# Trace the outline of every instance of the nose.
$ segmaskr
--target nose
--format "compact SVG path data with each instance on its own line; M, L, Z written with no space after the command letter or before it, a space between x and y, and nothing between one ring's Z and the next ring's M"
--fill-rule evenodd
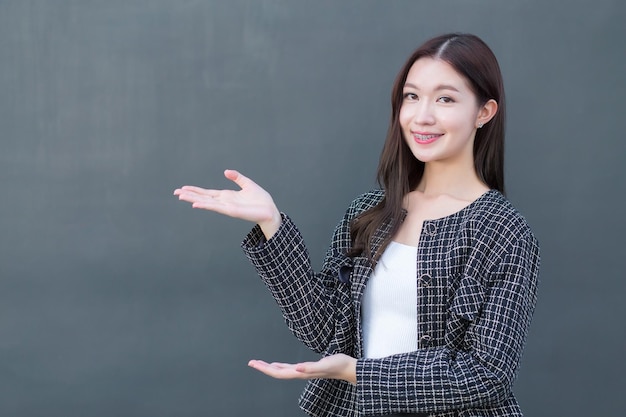
M432 104L425 100L423 100L416 103L414 107L413 122L417 125L430 125L434 124L435 120Z

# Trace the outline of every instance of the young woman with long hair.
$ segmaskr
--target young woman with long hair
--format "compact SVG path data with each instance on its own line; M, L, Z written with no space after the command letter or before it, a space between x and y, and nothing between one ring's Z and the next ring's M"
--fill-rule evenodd
M476 416L522 416L512 390L535 304L539 263L539 246L525 219L504 196L503 162L504 154L505 106L503 83L497 60L487 45L475 35L454 33L429 39L409 57L393 84L391 121L377 171L381 188L355 198L336 228L320 273L313 271L303 239L290 218L278 210L268 192L235 170L225 170L225 176L240 186L240 190L211 190L186 185L173 193L194 206L257 223L241 245L280 307L290 329L305 345L324 356L319 361L293 364L251 360L249 366L275 378L310 380L299 402L302 409L312 416L376 416L387 415Z

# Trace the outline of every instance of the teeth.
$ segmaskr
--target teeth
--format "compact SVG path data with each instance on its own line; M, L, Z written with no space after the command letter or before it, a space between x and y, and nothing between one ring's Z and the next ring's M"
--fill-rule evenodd
M435 134L431 135L427 135L415 134L415 137L420 140L424 141L429 140L438 136L440 136Z

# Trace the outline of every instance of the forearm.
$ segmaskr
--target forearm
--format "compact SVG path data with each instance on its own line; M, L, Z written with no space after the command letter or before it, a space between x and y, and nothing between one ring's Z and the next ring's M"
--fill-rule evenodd
M259 227L255 227L242 243L243 250L270 291L280 308L290 329L303 343L313 350L320 353L325 351L334 332L335 320L334 308L341 296L325 286L322 278L316 275L312 269L307 249L299 232L288 216L282 214L282 222L278 230L270 240L266 240Z
M489 406L507 398L510 392L510 382L501 374L494 373L469 353L460 354L454 359L446 348L424 350L377 359L359 359L356 366L358 403L366 415L372 415L411 412L443 412L455 409Z

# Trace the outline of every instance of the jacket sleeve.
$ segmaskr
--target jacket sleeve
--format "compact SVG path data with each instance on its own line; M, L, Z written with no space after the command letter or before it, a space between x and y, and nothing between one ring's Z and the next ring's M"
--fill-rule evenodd
M312 268L307 248L300 233L288 215L282 214L282 223L276 234L267 241L257 225L243 241L242 248L278 304L289 328L296 337L312 350L318 353L330 352L352 354L355 334L349 283L341 281L339 274L343 266L349 266L350 260L345 254L349 245L349 225L352 215L352 205L335 230L321 270L318 274Z
M536 302L536 294L539 259L538 245L532 233L527 232L504 254L484 285L474 277L464 276L449 309L451 314L460 315L467 325L461 350L452 349L449 345L423 349L414 352L377 359L360 359L357 363L357 387L358 405L364 415L377 415L407 412L445 412L453 409L476 408L495 405L509 398L513 381L516 375L526 337Z

